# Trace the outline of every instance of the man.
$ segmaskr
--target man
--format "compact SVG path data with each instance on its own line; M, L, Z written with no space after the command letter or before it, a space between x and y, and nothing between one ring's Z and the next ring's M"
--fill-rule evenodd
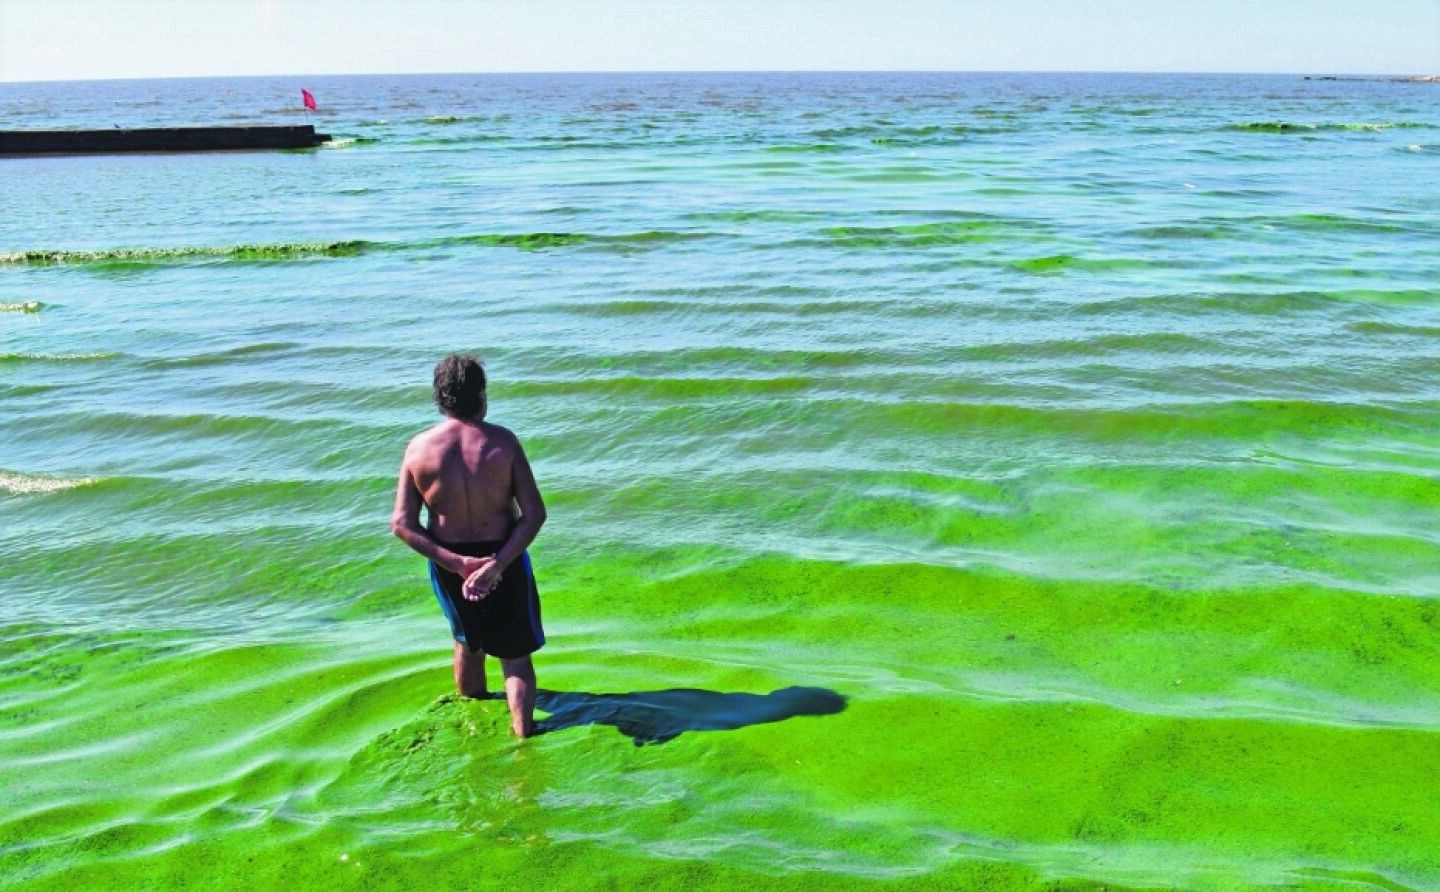
M416 436L408 445L402 463L391 527L395 535L430 561L431 581L454 636L454 679L461 695L475 698L486 697L485 653L500 657L514 734L523 738L534 734L535 675L530 655L544 644L537 593L526 550L547 517L543 502L521 444L508 429L486 422L486 380L483 368L475 356L455 354L443 358L434 369L434 399L447 420ZM421 505L428 509L428 521L421 525Z

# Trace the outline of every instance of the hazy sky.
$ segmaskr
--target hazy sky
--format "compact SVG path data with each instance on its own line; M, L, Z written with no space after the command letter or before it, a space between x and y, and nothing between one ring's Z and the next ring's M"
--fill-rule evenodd
M386 0L0 0L0 80L275 74L533 71L715 70L1069 70L1336 73L1440 73L1440 0Z

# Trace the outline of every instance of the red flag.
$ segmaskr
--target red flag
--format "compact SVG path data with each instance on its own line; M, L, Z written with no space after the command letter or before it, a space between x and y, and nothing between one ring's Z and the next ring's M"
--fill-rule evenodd
M301 88L302 98L305 107L310 110L318 110L314 96L306 89Z

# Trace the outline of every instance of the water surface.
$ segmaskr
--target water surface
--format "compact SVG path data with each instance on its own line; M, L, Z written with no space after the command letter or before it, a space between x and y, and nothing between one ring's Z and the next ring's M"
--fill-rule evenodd
M1210 76L780 74L354 77L0 85L0 113L12 128L305 122L298 89L311 88L333 143L318 151L3 159L0 167L0 777L0 877L15 887L554 885L787 888L1440 888L1437 787L1440 450L1440 94L1433 85ZM395 470L408 436L433 421L428 369L450 349L476 350L490 368L492 417L523 437L552 517L533 549L551 641L537 661L552 731L523 745L509 740L502 703L450 698L447 640L421 561L387 533Z

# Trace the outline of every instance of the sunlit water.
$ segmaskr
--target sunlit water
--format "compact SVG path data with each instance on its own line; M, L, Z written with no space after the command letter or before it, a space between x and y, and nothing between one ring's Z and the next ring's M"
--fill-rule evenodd
M436 76L0 85L0 118L11 128L304 122L300 86L320 99L313 122L336 141L314 151L0 159L0 859L0 884L43 887L547 885L551 887L1085 886L1440 888L1440 645L1440 238L1440 87L1247 76L859 75ZM507 740L503 704L449 699L448 640L421 561L387 533L400 450L430 422L429 367L453 349L476 350L490 368L492 416L524 440L552 516L533 549L551 642L537 660L551 732L523 745Z

